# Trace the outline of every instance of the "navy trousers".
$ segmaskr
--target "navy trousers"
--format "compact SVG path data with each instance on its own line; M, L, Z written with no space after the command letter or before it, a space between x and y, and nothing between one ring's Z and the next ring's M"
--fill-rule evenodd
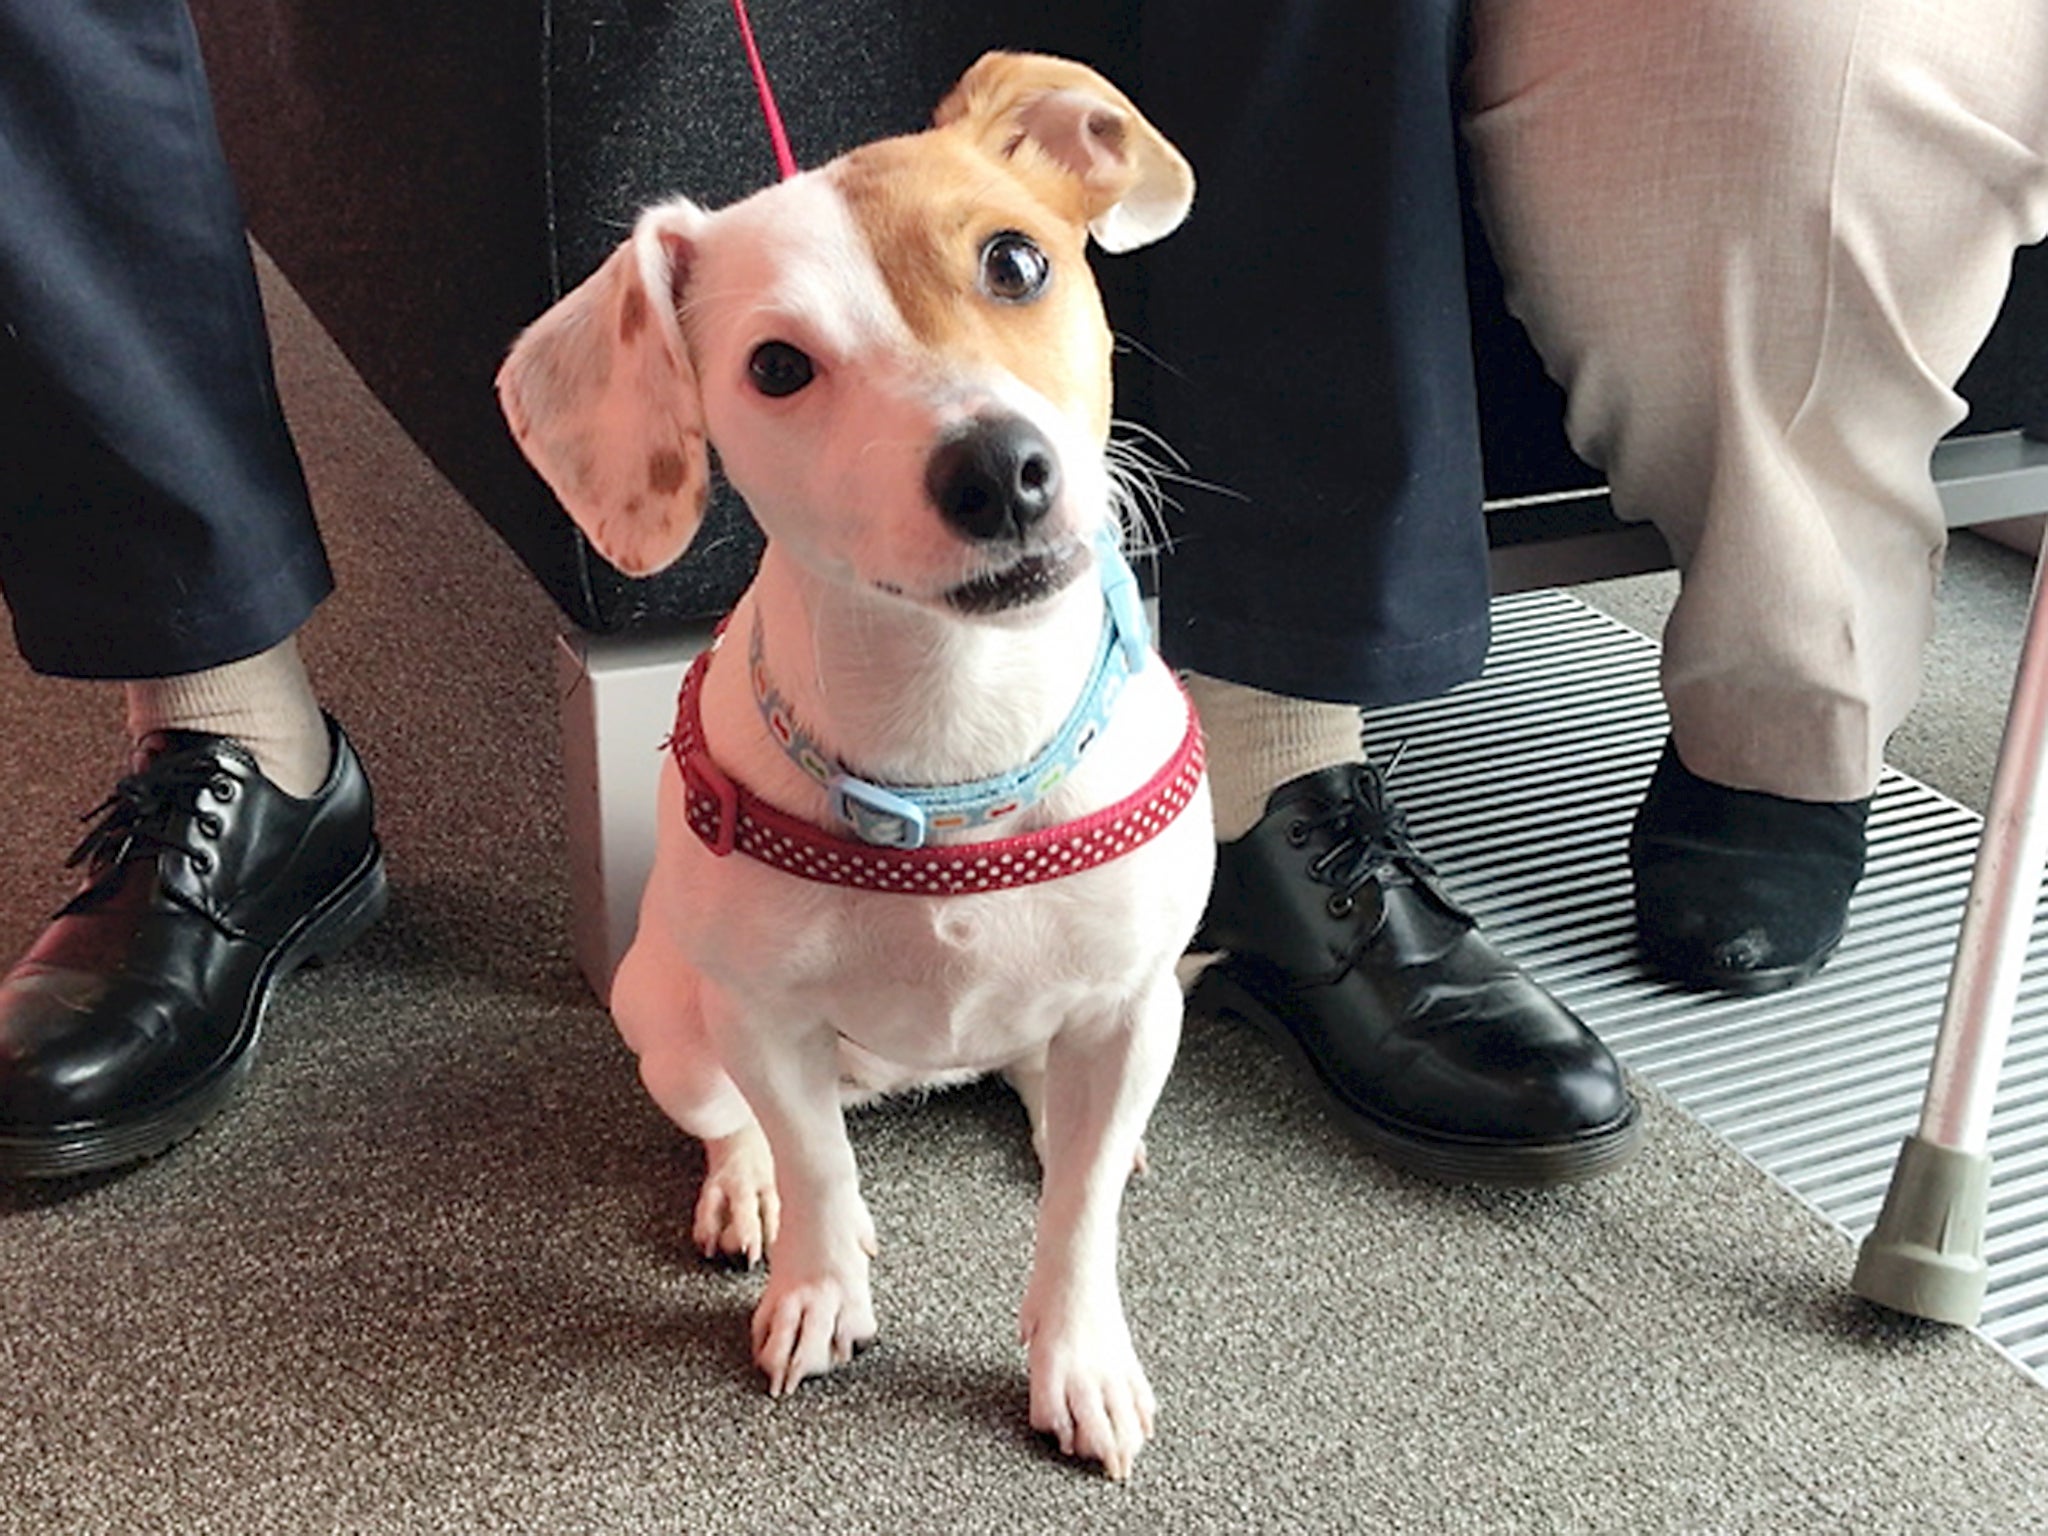
M39 672L106 679L176 675L256 654L295 632L332 585L297 456L278 406L267 335L237 199L221 153L195 34L182 0L0 0L0 582L24 659Z
M1142 9L1142 57L1134 99L1194 163L1198 192L1189 223L1140 258L1141 341L1158 355L1138 391L1149 419L1209 488L1172 484L1174 550L1160 568L1163 649L1173 664L1291 696L1373 705L1427 697L1475 674L1486 656L1488 591L1481 464L1456 157L1463 9L1458 0L1284 0L1253 6L1235 0L1156 0Z

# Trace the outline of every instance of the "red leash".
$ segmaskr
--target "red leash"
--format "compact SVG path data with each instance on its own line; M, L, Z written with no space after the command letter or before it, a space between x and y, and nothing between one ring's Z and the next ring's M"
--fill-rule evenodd
M733 9L754 80L781 177L786 180L798 175L798 168L750 23L745 0L732 0Z

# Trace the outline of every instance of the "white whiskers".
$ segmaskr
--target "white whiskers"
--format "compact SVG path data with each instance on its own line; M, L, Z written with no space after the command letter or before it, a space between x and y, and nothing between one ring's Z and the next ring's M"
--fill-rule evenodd
M1186 459L1153 429L1139 422L1114 418L1106 451L1112 506L1124 528L1130 556L1155 558L1174 546L1168 517L1181 506L1168 489L1169 485L1192 487L1243 501L1243 494L1191 475Z

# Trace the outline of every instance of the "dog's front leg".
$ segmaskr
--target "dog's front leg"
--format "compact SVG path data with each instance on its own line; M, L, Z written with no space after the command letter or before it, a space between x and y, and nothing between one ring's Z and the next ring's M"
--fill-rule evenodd
M770 1145L781 1208L780 1222L769 1246L769 1280L752 1322L753 1355L775 1397L788 1394L804 1379L845 1363L876 1334L869 1283L869 1259L875 1246L872 1222L858 1189L857 1172L839 1101L837 1035L821 1022L793 1034L783 1028L755 1026L724 1008L706 1007L706 1017L728 1069L753 1109Z
M1051 1042L1046 1061L1043 1189L1032 1270L1021 1311L1021 1334L1028 1348L1031 1426L1056 1437L1064 1453L1099 1461L1110 1477L1124 1477L1153 1426L1154 1396L1134 1349L1120 1299L1116 1268L1118 1210L1144 1128L1171 1066L1181 1026L1182 998L1168 974L1127 1015L1070 1027Z
M1046 1096L1045 1092L1046 1052L1041 1049L1035 1053L1013 1062L1002 1069L1002 1073L1025 1108L1032 1135L1033 1149L1043 1171L1046 1161ZM1148 1168L1146 1148L1141 1137L1134 1155L1132 1173L1141 1176Z

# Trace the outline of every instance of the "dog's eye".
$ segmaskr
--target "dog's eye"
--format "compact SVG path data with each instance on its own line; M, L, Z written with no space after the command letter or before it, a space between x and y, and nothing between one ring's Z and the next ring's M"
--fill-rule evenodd
M1042 250L1027 236L1013 231L996 234L984 245L981 255L981 283L985 292L1001 301L1019 303L1035 299L1046 287L1051 275L1050 262Z
M748 370L755 387L764 395L773 398L782 398L795 394L807 386L815 376L812 360L800 349L781 341L769 341L758 346L749 357Z

